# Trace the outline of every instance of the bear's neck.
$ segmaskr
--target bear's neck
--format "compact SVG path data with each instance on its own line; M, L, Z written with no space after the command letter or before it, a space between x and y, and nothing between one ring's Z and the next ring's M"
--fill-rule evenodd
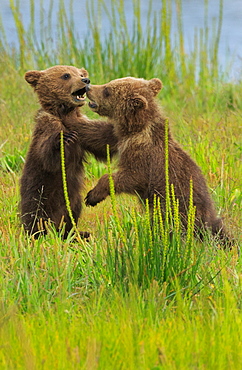
M138 134L145 131L153 136L153 134L162 137L165 135L165 124L166 120L160 111L154 111L146 110L145 115L143 111L137 114L131 116L124 116L113 119L116 121L115 128L115 133L118 138L123 138ZM170 137L170 132L168 134Z
M43 104L42 102L42 106L44 110L50 114L55 116L59 118L63 118L62 117L67 115L76 109L78 108L76 107L71 106L71 107L64 104L59 104L57 105L45 103Z

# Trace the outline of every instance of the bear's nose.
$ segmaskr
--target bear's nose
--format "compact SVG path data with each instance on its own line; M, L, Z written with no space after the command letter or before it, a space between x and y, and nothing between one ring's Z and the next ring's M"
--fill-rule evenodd
M80 80L86 84L90 84L90 79L86 78L82 78L84 79Z

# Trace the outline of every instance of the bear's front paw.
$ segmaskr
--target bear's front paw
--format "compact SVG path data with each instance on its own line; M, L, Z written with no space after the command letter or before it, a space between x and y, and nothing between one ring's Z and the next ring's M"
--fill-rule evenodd
M97 194L95 190L95 188L91 190L87 193L87 194L85 198L85 202L86 206L94 206L100 202L105 199L105 197L101 197L99 193L99 197Z
M68 145L72 143L75 143L78 139L78 132L74 130L67 133L65 133L63 134L64 142L67 146Z
M86 241L89 241L89 238L91 234L88 232L84 231L80 231L79 233L81 238L84 239L86 239Z

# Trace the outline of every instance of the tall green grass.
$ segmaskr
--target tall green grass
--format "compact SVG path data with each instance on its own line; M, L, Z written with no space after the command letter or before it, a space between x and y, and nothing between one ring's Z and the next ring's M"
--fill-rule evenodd
M22 77L27 69L43 69L55 64L71 64L87 67L93 83L102 83L114 78L130 75L147 78L160 77L165 89L159 96L168 116L174 135L200 166L206 178L219 213L224 216L226 223L241 245L241 210L242 206L241 161L242 148L240 134L242 108L241 104L242 84L225 83L220 72L218 50L222 18L222 1L220 1L220 17L212 32L207 22L194 36L194 51L189 55L185 55L182 19L182 1L176 0L178 36L174 44L171 39L171 23L174 17L171 11L171 1L162 0L162 11L151 17L152 0L150 0L146 26L141 21L140 1L133 0L134 20L132 30L128 30L123 1L112 1L110 7L100 0L96 9L93 2L87 2L89 25L87 32L81 39L74 33L72 22L74 9L72 1L66 6L62 0L58 2L58 35L55 45L48 36L55 31L52 21L57 3L51 0L48 9L40 13L40 35L36 34L35 1L29 0L30 20L28 30L22 21L20 1L8 0L14 17L19 43L17 50L10 47L1 22L0 51L0 126L0 293L1 300L0 321L0 367L4 369L73 369L239 369L242 365L241 352L241 287L242 265L236 250L230 252L221 250L218 244L207 235L202 243L194 239L192 202L189 212L190 226L187 236L182 235L175 195L167 180L167 215L162 218L158 201L152 216L147 205L141 207L135 198L128 196L112 196L94 208L84 208L77 229L91 231L92 235L89 242L74 240L74 233L64 242L51 227L48 235L36 241L26 238L19 221L19 179L33 129L33 118L38 106L37 99ZM89 156L86 168L86 193L103 173L115 171L115 162L101 165ZM110 19L112 33L101 39L99 24L93 16L97 14L101 23L103 10ZM87 107L82 110L91 118L96 117ZM205 12L209 3L205 0Z
M179 81L185 83L189 75L189 86L195 86L199 75L199 82L209 81L213 85L217 80L220 68L218 57L218 47L221 33L223 1L220 0L220 10L218 23L211 31L207 23L194 37L194 52L189 55L185 53L182 18L182 0L176 0L175 14L173 14L170 0L161 0L162 7L159 12L154 12L154 3L150 0L145 25L142 17L140 0L132 0L133 12L133 23L131 31L127 22L124 1L114 0L108 3L102 0L85 2L88 20L88 28L83 35L79 35L77 30L73 28L73 2L58 1L58 5L52 0L48 4L49 8L44 10L42 4L41 9L38 34L36 34L36 6L33 0L29 0L29 11L30 17L28 29L22 20L20 2L16 0L10 0L9 5L12 12L19 41L19 52L10 49L2 26L1 48L5 53L15 56L14 65L23 71L30 68L45 68L52 64L61 64L66 63L85 66L92 74L93 81L98 76L99 81L106 81L119 76L132 75L139 77L149 78L155 75L161 77L167 87L174 89ZM108 18L111 32L103 36L100 31L102 27L102 17L103 11ZM58 34L53 28L52 18L57 9ZM176 19L177 29L173 31L177 36L172 40L172 22ZM206 12L208 0L204 0L204 7Z

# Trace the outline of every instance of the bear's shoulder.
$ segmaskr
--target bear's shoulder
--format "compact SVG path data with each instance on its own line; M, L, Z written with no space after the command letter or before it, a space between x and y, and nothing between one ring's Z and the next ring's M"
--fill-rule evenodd
M38 140L42 137L43 138L47 138L51 135L59 132L63 129L63 125L61 119L49 113L42 109L39 109L36 114L35 117L35 125L33 134L33 138Z

